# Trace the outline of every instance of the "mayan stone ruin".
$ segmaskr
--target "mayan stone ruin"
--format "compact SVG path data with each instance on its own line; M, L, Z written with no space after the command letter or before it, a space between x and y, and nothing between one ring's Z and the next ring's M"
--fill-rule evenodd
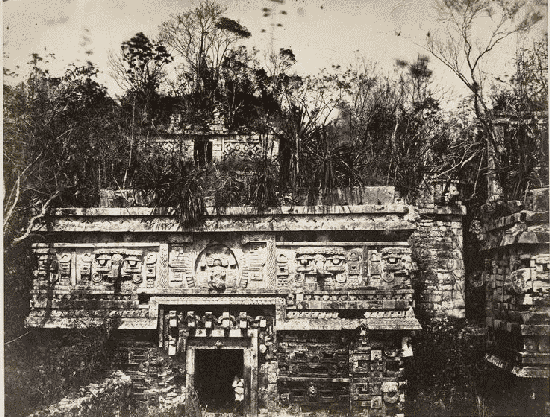
M436 207L427 203L421 209L402 203L391 186L365 189L360 204L327 206L281 207L259 213L252 208L228 208L222 215L211 210L202 226L184 231L168 209L102 207L85 209L57 209L48 230L48 242L33 245L37 263L28 328L63 328L101 323L108 315L122 319L116 335L119 368L131 376L133 395L142 402L168 404L182 400L186 392L196 391L200 401L214 409L232 398L231 379L236 375L244 376L246 412L250 415L265 415L281 408L299 406L301 410L331 410L363 415L402 415L405 381L402 375L407 358L413 355L410 337L420 326L414 311L416 297L420 306L434 313L464 315L463 289L464 279L460 250L460 228L461 206ZM423 276L418 276L410 242L423 241L422 249L434 253ZM425 279L426 293L414 295L413 280ZM441 249L455 256L438 256Z
M413 335L422 328L417 316L465 318L466 281L462 226L466 210L459 200L458 183L427 181L414 204L406 204L392 187L368 187L337 191L329 203L319 199L317 205L283 206L261 210L251 207L207 208L207 215L198 226L184 228L172 209L140 206L143 196L125 192L103 191L100 208L56 208L49 222L36 229L45 238L32 246L36 259L30 314L25 322L29 329L70 329L101 325L107 319L119 320L113 336L116 346L116 365L136 402L166 409L192 400L208 412L227 412L234 396L232 380L242 377L244 389L243 413L252 416L322 412L359 416L404 416L407 363L414 354ZM480 225L481 261L469 286L486 289L486 325L475 330L485 341L486 361L521 380L527 388L549 377L549 321L548 188L531 191L527 205L508 203L517 212L498 218L492 217ZM214 140L214 159L219 159L230 140Z

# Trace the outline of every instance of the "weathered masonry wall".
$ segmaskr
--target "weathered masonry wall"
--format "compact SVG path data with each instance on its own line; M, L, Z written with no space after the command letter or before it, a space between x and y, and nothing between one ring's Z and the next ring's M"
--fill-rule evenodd
M415 206L418 216L416 221L417 227L411 238L413 253L413 258L418 268L415 285L417 308L431 316L445 315L457 317L465 317L465 272L463 254L462 218L466 214L465 207L461 205L459 201L453 201L457 196L456 184L442 182L426 184L428 189L425 195L418 199Z
M139 208L111 209L59 209L45 232L45 242L35 245L37 259L31 313L27 320L28 327L63 328L102 323L106 317L119 316L121 322L117 335L119 367L131 376L136 399L170 406L197 392L199 402L221 410L231 394L231 378L236 375L244 377L246 413L260 416L282 409L352 411L354 415L401 415L403 404L403 358L413 354L409 342L412 331L420 328L413 311L413 264L409 239L415 227L416 214L389 194L377 194L377 205L278 208L261 213L245 208L230 208L222 215L210 213L202 227L183 231L170 211Z
M482 279L486 287L486 316L488 331L488 361L520 377L529 378L550 378L550 264L548 220L548 189L532 190L531 198L525 208L517 213L488 222L484 226L484 244L482 256L485 260L485 268L482 274Z

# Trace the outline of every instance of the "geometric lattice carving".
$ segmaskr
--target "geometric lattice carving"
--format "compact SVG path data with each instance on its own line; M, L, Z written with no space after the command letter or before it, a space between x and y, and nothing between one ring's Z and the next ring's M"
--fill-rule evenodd
M171 249L169 259L170 274L169 275L169 284L172 286L180 286L185 285L188 276L192 276L192 271L190 255L183 246L173 246Z

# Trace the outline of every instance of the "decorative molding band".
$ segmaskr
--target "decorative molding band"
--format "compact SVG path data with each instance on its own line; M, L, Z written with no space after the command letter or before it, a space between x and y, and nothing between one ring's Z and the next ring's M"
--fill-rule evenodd
M157 242L114 242L104 243L100 242L90 243L64 243L57 242L53 243L34 243L32 246L35 248L121 248L144 247L159 247L161 243Z
M202 296L172 297L151 297L150 304L159 305L180 305L184 306L189 305L233 305L231 304L240 305L275 305L283 301L278 301L278 297L254 297L249 295L241 297L232 295L234 296Z
M394 241L380 242L364 242L366 241L358 242L296 242L276 242L276 247L337 247L360 246L383 246L387 247L402 246L406 247L411 245L407 242L398 242Z
M362 205L333 205L303 206L285 206L270 208L260 212L256 207L227 207L220 213L213 207L207 207L207 215L213 217L242 216L255 216L300 215L344 214L405 214L409 212L409 206L402 204L385 204L381 205L369 204ZM103 208L94 207L90 208L59 208L54 211L54 216L103 216L107 217L136 216L175 216L175 210L169 207L163 208L136 207L122 208Z

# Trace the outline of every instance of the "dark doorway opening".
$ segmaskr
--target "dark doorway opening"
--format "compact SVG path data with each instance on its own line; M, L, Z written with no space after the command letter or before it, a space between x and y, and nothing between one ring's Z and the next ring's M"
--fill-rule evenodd
M233 385L233 380L236 375L243 379L244 365L244 350L240 349L197 349L196 354L195 385L201 406L206 407L208 411L221 412L232 412L235 404L235 398Z
M194 156L195 164L199 166L204 166L209 163L211 163L213 158L212 149L212 141L201 138L196 138L194 142Z

